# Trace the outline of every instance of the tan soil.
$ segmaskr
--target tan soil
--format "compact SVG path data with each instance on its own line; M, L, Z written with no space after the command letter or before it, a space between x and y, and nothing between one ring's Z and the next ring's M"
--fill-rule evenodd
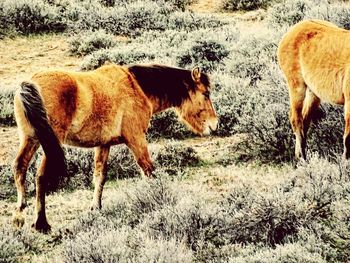
M17 83L29 77L36 72L45 69L53 69L57 68L68 69L77 69L81 61L80 58L69 56L67 38L61 35L46 35L44 36L22 37L18 37L11 39L7 38L3 40L0 40L0 59L2 63L0 63L0 88L7 87L12 88L16 87Z

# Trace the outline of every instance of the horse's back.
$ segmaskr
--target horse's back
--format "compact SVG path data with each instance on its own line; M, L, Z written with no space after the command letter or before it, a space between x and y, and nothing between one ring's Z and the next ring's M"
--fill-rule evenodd
M129 86L128 79L128 75L124 68L119 66L111 65L93 71L85 72L55 71L44 71L33 75L32 80L37 86L42 97L49 120L60 140L64 143L79 146L90 147L106 143L114 137L118 137L118 127L121 121L123 112L123 105L128 104L127 97L130 101L130 95L125 87Z
M291 60L292 62L300 57L303 46L309 46L313 42L318 42L318 50L324 47L326 48L330 46L329 39L337 40L333 39L349 31L344 30L329 22L320 20L307 20L298 23L292 27L282 38L279 44L278 51L278 58L283 70L284 64L289 64Z
M281 68L290 86L294 83L298 83L303 82L320 98L324 101L341 104L343 103L343 82L346 68L350 60L350 35L349 31L342 29L331 23L319 20L307 20L299 23L292 27L284 36L279 44L278 53L278 60Z

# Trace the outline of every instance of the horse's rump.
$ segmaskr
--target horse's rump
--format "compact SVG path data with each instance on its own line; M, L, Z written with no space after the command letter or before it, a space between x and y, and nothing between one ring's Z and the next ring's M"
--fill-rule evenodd
M278 59L282 70L285 75L288 82L293 83L305 83L315 95L324 101L340 104L344 103L343 92L344 82L347 64L350 58L350 33L346 30L339 28L335 25L325 21L315 20L310 20L298 23L288 31L282 39L279 46L278 53Z

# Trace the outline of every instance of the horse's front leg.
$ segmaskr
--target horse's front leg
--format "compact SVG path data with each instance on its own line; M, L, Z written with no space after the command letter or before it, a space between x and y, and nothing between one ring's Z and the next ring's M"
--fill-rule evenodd
M45 209L45 200L47 181L47 159L45 155L44 155L42 159L40 167L37 174L36 181L36 211L37 215L36 220L32 227L39 231L44 233L49 232L51 228L47 221Z
M142 169L144 173L147 177L153 177L153 175L154 167L150 157L147 145L146 137L145 134L141 134L143 135L136 136L132 136L132 138L130 138L126 137L126 143L133 153L136 160L138 164Z
M94 166L94 192L92 208L95 208L100 209L101 207L101 201L103 189L104 184L105 184L107 172L107 164L110 148L110 146L100 146L95 148Z

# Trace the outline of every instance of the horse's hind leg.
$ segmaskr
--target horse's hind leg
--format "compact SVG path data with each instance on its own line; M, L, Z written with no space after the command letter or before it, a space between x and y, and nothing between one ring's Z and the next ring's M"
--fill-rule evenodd
M305 97L306 89L307 89L306 85L302 79L298 78L299 79L288 79L288 83L290 100L290 122L296 139L295 146L295 157L297 160L301 158L306 159L306 137L304 133L303 120L302 112L303 108L303 104Z
M100 209L101 207L101 201L103 189L104 184L105 184L107 172L107 162L110 149L110 146L101 146L95 148L95 157L94 164L95 162L94 173L94 184L95 188L94 191L93 204L93 208L97 208Z
M302 142L302 146L303 144L306 149L307 142L306 144L307 137L307 133L311 122L312 117L312 113L319 107L320 103L320 99L309 89L307 89L305 98L303 104L302 112L303 124L303 134L304 142Z
M46 185L47 185L45 172L46 174L47 172L47 159L45 155L45 153L42 159L40 166L37 173L36 182L36 213L37 215L35 223L31 226L34 228L38 231L46 233L46 232L50 231L51 228L47 221L45 209L45 205Z
M26 171L33 156L39 146L38 140L31 138L25 138L21 140L19 150L17 155L13 164L13 170L15 182L17 190L17 198L18 196L16 211L13 221L14 224L19 227L23 226L24 220L22 213L26 205L26 201L25 194L26 196L25 187Z

